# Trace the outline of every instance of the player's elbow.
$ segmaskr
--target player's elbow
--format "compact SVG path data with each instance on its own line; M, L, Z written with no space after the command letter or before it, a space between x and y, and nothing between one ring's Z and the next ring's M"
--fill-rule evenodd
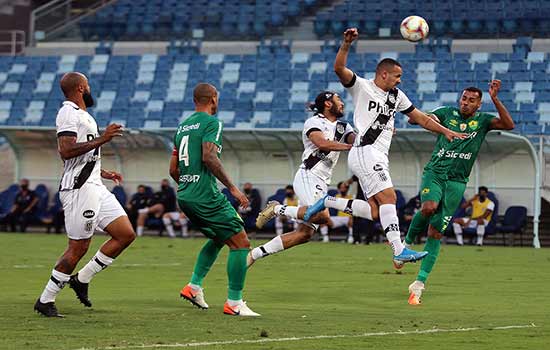
M62 159L63 161L64 159L64 161L69 159L73 157L71 155L68 151L60 149L59 150L59 154Z

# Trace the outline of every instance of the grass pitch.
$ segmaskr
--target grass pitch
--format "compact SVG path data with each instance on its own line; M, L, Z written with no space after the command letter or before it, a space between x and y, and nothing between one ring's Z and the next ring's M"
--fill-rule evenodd
M0 257L0 349L176 349L190 347L200 349L391 349L395 348L450 349L545 349L550 341L550 249L443 246L436 266L428 282L421 307L412 307L407 304L407 287L415 278L419 264L407 265L399 275L391 267L390 250L386 245L352 246L341 243L310 243L259 261L249 271L244 296L253 310L262 314L261 318L252 319L234 318L221 314L226 295L226 247L205 282L205 294L210 310L198 310L179 298L179 290L188 281L197 254L204 241L146 237L138 239L110 268L96 276L90 287L90 296L94 305L91 309L83 308L67 285L57 300L58 309L67 317L63 319L47 319L32 312L33 305L45 284L55 261L65 248L66 239L63 235L0 234L2 253ZM105 238L98 235L81 265L87 262ZM517 325L524 328L498 328Z

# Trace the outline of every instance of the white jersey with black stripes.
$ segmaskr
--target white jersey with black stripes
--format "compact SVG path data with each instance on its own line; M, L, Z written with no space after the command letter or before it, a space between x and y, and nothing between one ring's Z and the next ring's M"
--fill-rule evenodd
M354 75L352 81L345 86L353 99L354 109L354 124L358 132L355 143L356 146L372 145L373 147L387 155L390 147L393 134L395 116L396 112L409 113L415 108L405 94L397 88L390 91L384 91L375 84L373 79L368 80Z
M305 121L302 135L302 139L304 147L304 151L302 155L302 161L301 168L306 169L330 185L333 170L338 160L340 151L320 152L319 148L309 139L310 132L317 131L322 132L325 138L332 141L335 140L335 135L342 135L341 140L346 140L347 136L354 131L349 123L339 123L339 121L332 122L324 117L322 114L316 114ZM309 158L313 161L308 161Z
M86 183L102 185L101 176L101 156L100 147L79 156L64 160L64 171L62 176L59 191L79 189ZM74 103L70 101L65 101L59 111L56 118L56 125L57 137L62 136L75 136L78 143L89 141L99 136L98 127L95 120L88 112L81 109Z

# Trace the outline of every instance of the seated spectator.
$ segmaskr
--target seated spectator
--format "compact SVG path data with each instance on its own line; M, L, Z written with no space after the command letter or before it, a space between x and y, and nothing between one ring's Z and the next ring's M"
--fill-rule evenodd
M329 220L327 224L320 227L320 232L322 236L324 242L329 242L329 227L331 230L340 227L347 227L348 231L348 236L347 240L350 244L354 242L353 231L353 217L349 214L342 211L338 211L336 216L330 216ZM338 192L334 197L339 198L353 199L352 195L348 193L350 184L346 181L347 182L339 182L337 186Z
M47 233L51 233L52 225L56 233L61 233L62 229L64 225L64 209L59 197L59 191L55 196L54 200L54 204L49 208L47 217L42 219L42 223L47 225Z
M161 183L161 190L153 194L153 197L148 202L146 208L138 209L137 228L137 235L142 236L143 234L145 223L149 215L152 215L156 218L160 219L164 213L176 212L176 198L174 189L169 185L169 181L167 179L163 179Z
M134 194L126 207L128 216L131 223L135 230L136 227L138 214L138 210L145 208L150 201L151 197L146 191L146 187L143 185L139 185L137 188L137 192Z
M298 222L294 220L290 220L284 216L275 216L275 229L277 235L282 235L284 232L284 228L285 224L292 224L292 230L297 230L298 226ZM289 206L299 206L298 199L295 193L292 185L288 185L285 189L285 197L282 204Z
M248 231L256 229L255 221L260 211L261 207L261 197L258 190L254 188L251 183L245 183L243 186L243 192L247 197L249 201L249 206L245 208L239 207L237 208L238 212L243 220L245 224L245 229Z
M188 220L184 213L179 211L173 211L171 212L167 212L163 214L162 219L164 225L168 233L169 237L176 238L173 222L177 222L180 227L181 231L181 237L185 238L189 237L188 230Z
M494 202L488 198L488 188L484 186L480 186L478 189L478 194L462 205L464 209L471 207L471 217L459 218L454 219L453 223L453 227L456 237L458 245L463 245L463 227L476 228L477 238L476 245L482 246L486 227L491 220L495 206Z
M20 179L20 189L15 198L14 203L7 215L2 220L2 224L9 224L11 231L16 233L16 224L20 224L20 228L19 232L26 232L27 227L33 218L33 211L39 200L34 191L29 189L29 179Z
M401 230L406 233L415 214L420 210L421 206L420 194L419 194L409 200L403 209L403 219L399 226ZM416 240L420 241L420 236L418 236Z

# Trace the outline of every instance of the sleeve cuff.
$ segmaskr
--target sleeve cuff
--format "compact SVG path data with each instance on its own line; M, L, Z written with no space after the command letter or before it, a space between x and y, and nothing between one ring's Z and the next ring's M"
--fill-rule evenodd
M402 111L401 112L401 113L406 114L411 113L415 108L415 106L411 104L411 106L406 109Z
M306 131L306 136L309 137L310 133L316 131L322 131L321 129L317 128L311 128Z
M346 88L350 88L354 86L357 78L356 74L354 73L352 78L350 82L346 84L341 84Z
M178 152L176 148L174 147L172 151L172 155L175 156L179 155L178 154Z
M66 136L70 136L77 137L77 133L73 131L62 131L57 133L57 137Z

